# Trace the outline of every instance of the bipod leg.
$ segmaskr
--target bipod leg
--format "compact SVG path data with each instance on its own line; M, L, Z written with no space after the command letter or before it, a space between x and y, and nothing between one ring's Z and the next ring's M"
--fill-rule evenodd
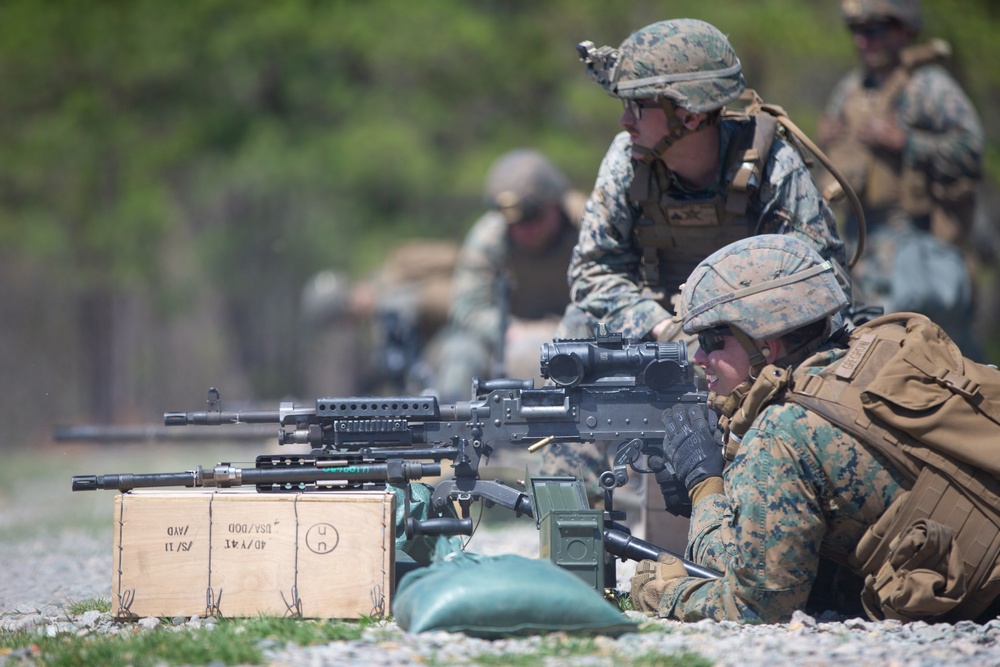
M615 591L617 584L617 558L606 549L604 551L604 586L606 593L610 591ZM614 522L613 492L613 488L604 488L604 513L603 518L605 530L611 527Z

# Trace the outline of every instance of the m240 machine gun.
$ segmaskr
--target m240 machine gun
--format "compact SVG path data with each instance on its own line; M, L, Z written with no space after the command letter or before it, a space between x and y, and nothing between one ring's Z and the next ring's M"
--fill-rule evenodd
M533 516L532 498L524 491L481 477L480 467L497 449L508 447L536 450L551 443L608 442L614 449L613 468L600 476L606 503L597 531L603 552L630 559L654 558L664 550L631 537L616 520L624 517L612 509L613 490L628 483L628 470L655 474L664 468L662 411L684 403L706 404L707 395L695 389L684 343L635 343L618 334L591 339L554 341L541 346L541 374L553 384L536 389L533 380L501 379L486 381L472 380L472 400L442 405L432 396L318 398L310 407L283 402L277 410L223 411L218 390L209 389L208 410L197 412L170 412L163 415L166 426L276 424L279 446L308 446L308 454L258 455L254 468L239 468L227 463L182 472L74 476L72 490L110 489L124 491L145 487L231 487L254 484L259 492L310 491L371 488L442 476L443 461L450 461L450 470L435 484L430 505L439 512L457 502L461 516L407 522L407 535L470 535L474 529L469 509L474 501L500 505L520 514ZM687 568L693 576L716 576L691 562ZM610 570L603 568L603 578L613 580L613 557Z

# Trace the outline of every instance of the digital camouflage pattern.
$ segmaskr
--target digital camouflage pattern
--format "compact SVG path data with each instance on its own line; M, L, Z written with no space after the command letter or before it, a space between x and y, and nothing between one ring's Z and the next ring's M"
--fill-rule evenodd
M841 7L842 17L847 24L859 24L887 19L896 19L914 32L919 32L922 27L923 21L921 6L918 0L843 0Z
M452 284L452 300L449 325L436 343L434 353L440 370L436 388L442 401L468 400L472 376L491 377L491 367L505 318L517 319L546 327L545 339L550 341L570 299L564 275L577 237L577 229L567 220L552 245L540 253L528 253L517 248L507 236L508 221L499 211L489 211L478 219L468 233L460 249ZM498 285L504 275L509 282L505 314ZM532 375L538 372L538 345L530 351Z
M714 26L696 19L677 19L658 22L634 32L619 46L619 57L612 81L612 93L621 98L665 98L694 114L718 109L738 98L746 86L739 59L726 37Z
M704 496L693 508L687 558L724 573L720 579L677 578L667 584L657 616L693 622L705 618L753 623L787 622L794 611L804 609L817 575L821 555L843 558L853 550L866 530L881 516L896 497L909 486L904 477L883 458L840 429L798 405L778 403L764 409L747 432L732 464L724 472L724 493ZM811 358L811 372L841 361L846 350L832 349Z
M563 328L567 333L580 334L585 322L593 332L602 321L609 331L620 332L627 338L644 339L657 323L672 315L665 306L641 290L639 270L642 250L635 242L633 232L641 212L629 195L633 174L630 136L623 131L614 140L601 164L595 186L584 211L579 238L568 273L575 312L567 312ZM810 244L825 258L846 266L845 248L837 235L833 214L821 196L798 152L782 139L775 139L766 162L761 185L749 204L748 216L760 233L790 234ZM726 186L721 168L715 183L704 191L691 191L675 180L674 196L681 199L704 199L724 194ZM726 163L723 159L745 120L727 119L720 122L720 164ZM678 283L659 286L670 296L680 291Z
M609 447L607 442L571 442L561 443L557 441L544 448L539 465L540 474L548 476L571 476L579 478L583 484L591 508L603 508L604 491L599 482L600 473L613 469L608 454Z
M654 285L666 299L661 301L644 290L639 269L643 252L633 234L642 210L629 194L634 176L631 139L626 131L616 136L601 164L597 180L582 217L579 237L568 272L572 302L567 308L556 334L556 338L584 338L593 336L602 328L635 340L647 339L654 326L673 315L665 306L678 295L680 284ZM611 92L621 98L663 97L692 113L715 110L738 98L746 87L739 60L725 36L712 25L692 18L658 22L635 32L620 45ZM797 151L781 139L774 140L764 165L763 180L752 196L747 211L748 235L754 227L760 233L785 233L799 236L827 258L846 266L845 248L837 235L835 219ZM603 443L552 445L544 451L541 469L547 474L581 474L591 499L599 498L598 474L609 468L606 447ZM709 200L726 194L725 170L731 144L739 139L745 120L727 119L717 125L720 136L719 174L712 186L700 192L687 189L675 177L669 195L677 199ZM664 340L677 340L683 337L679 326L669 327Z
M697 267L683 286L682 301L684 308L683 329L688 334L723 325L735 326L758 341L771 339L840 312L850 303L837 282L834 268L828 260L823 260L811 246L792 236L770 234L752 237L733 243L713 253Z

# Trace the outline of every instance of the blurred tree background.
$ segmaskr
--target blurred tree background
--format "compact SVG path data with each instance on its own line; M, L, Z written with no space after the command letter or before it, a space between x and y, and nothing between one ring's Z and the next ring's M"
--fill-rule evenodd
M631 31L659 19L686 16L706 19L728 34L744 64L747 80L767 100L780 104L811 135L830 88L856 60L835 0L757 0L596 2L591 0L432 0L204 0L171 4L153 0L5 0L0 9L0 275L7 286L0 296L1 447L47 438L53 422L155 422L165 409L197 409L207 386L220 386L224 397L267 400L301 395L304 367L297 301L304 282L318 270L333 267L357 277L374 267L397 240L416 237L460 238L481 208L481 182L492 159L513 147L534 146L549 154L586 191L617 126L621 106L588 80L574 50L582 39L617 46ZM990 0L924 0L927 34L950 40L956 54L950 66L981 112L989 140L984 226L997 226L990 203L1000 181L1000 123L992 113L1000 100L1000 9ZM996 269L986 266L980 320L995 360L1000 356L992 338L999 319L991 302Z

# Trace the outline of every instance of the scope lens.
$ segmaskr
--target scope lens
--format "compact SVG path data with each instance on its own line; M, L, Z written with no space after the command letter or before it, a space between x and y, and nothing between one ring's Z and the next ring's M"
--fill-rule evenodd
M576 355L561 353L553 356L548 363L548 376L557 386L570 387L576 386L583 379L584 371L583 363Z

